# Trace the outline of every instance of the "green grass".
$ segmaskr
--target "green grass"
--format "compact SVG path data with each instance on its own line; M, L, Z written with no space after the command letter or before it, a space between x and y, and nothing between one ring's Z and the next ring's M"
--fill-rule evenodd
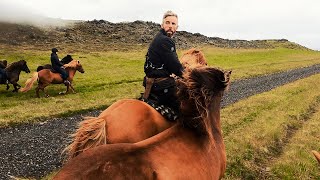
M29 92L23 93L14 93L5 90L5 85L0 85L0 126L6 126L18 123L30 122L49 117L58 116L65 116L88 110L105 108L117 100L125 98L136 98L143 91L142 82L144 74L143 67L146 48L138 48L129 51L84 52L61 50L58 57L62 58L69 53L73 54L74 59L80 60L85 70L84 74L77 72L74 79L74 86L77 94L59 95L58 93L65 90L65 85L51 85L46 88L51 96L50 98L44 98L42 93L40 99L35 98L35 85ZM210 65L233 70L232 76L233 80L267 74L310 65L320 63L320 53L315 51L286 49L285 48L269 49L226 49L207 47L202 47L203 52L207 58ZM0 59L6 59L10 62L22 59L27 60L30 71L35 71L37 66L49 63L50 51L44 51L24 49L4 49L0 49ZM19 83L22 85L32 75L21 72ZM183 51L177 53L181 56Z
M271 91L256 95L231 105L222 110L221 117L223 133L226 146L227 156L227 171L224 179L319 179L320 177L318 165L311 152L314 149L319 150L320 146L319 141L320 133L319 128L320 123L319 119L320 107L320 87L314 84L320 78L319 74L305 79L294 82L275 89Z

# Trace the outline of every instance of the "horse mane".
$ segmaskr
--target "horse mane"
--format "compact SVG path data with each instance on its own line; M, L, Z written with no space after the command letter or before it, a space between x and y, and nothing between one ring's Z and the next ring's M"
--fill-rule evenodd
M72 143L65 148L62 153L63 154L68 158L64 159L67 161L90 148L98 146L98 145L107 144L106 131L106 123L105 119L97 117L85 117L83 121L78 124L78 128L76 132L70 136L75 140L72 141L77 143ZM98 129L94 132L93 129Z
M186 127L194 129L200 134L210 134L211 129L208 117L208 110L214 97L220 95L220 92L224 91L229 85L230 75L231 71L229 72L225 72L219 69L211 67L204 67L197 67L199 68L186 69L183 74L183 78L177 80L177 96L181 103L180 104L181 118L178 119L179 123Z
M62 59L60 62L64 64L66 64L70 63L73 59L71 55L68 55L63 58Z
M26 61L24 60L18 60L20 61L13 62L6 67L7 72L8 71L11 71L17 67L19 67L20 65L20 67L24 65L25 63L26 65Z
M78 60L73 60L67 64L67 67L74 68L76 68L79 62Z

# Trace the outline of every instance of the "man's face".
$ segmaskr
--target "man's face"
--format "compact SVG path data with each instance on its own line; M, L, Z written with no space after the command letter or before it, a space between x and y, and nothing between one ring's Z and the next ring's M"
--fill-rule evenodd
M165 31L169 37L172 37L176 31L178 27L178 21L177 17L173 16L170 16L166 17L163 21L162 26L161 24L161 28L165 30Z

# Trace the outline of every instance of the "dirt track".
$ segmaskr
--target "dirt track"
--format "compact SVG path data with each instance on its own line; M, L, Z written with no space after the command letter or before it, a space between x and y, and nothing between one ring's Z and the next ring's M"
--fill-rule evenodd
M0 129L0 179L10 179L10 176L21 177L30 177L39 178L49 173L55 169L61 167L61 159L60 155L62 150L66 145L68 141L68 135L73 132L78 122L82 120L82 116L96 116L101 112L97 110L86 114L80 114L72 117L51 119L41 123L20 125L15 127L4 128ZM225 94L223 101L222 106L226 106L235 102L253 95L268 91L274 88L314 74L320 73L320 64L275 74L237 81L232 83L229 92Z

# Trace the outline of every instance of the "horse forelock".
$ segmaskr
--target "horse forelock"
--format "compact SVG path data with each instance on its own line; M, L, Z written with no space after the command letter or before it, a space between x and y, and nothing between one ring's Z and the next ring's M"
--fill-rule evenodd
M181 103L180 107L182 116L179 119L183 125L196 129L200 133L208 133L208 123L206 120L209 114L208 110L210 106L212 101L215 97L220 95L225 90L229 83L229 79L230 78L226 79L226 74L229 74L221 70L215 68L209 67L198 67L200 68L190 69L185 71L183 75L184 78L177 81L177 95Z

